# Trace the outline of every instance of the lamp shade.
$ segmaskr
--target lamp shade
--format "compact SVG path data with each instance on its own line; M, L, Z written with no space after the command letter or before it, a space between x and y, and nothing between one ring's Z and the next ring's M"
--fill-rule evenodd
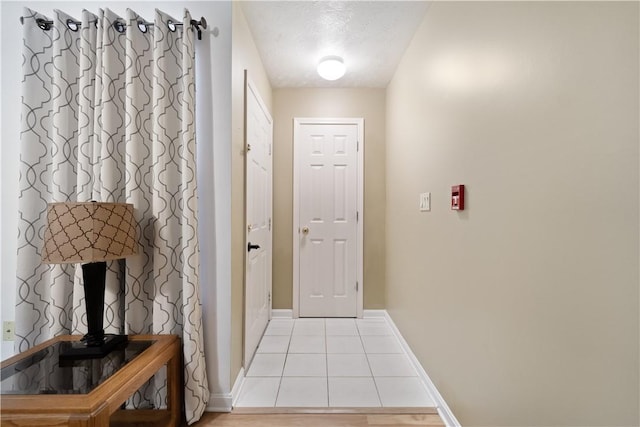
M43 262L51 264L72 263L87 263L120 259L137 253L136 223L133 212L133 204L92 202L65 202L49 204L47 208L47 225L44 235L44 244L42 256Z

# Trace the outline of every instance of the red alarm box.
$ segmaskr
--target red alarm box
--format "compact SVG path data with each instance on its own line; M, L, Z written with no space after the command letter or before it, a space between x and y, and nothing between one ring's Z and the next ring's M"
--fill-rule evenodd
M464 210L464 201L465 185L456 185L451 187L451 210Z

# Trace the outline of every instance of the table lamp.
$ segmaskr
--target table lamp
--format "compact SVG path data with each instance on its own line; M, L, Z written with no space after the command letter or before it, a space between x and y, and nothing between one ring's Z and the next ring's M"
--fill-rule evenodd
M137 253L136 223L133 212L133 204L93 202L64 202L62 203L50 203L47 208L47 224L44 235L44 244L42 254L42 261L49 264L82 263L83 281L88 330L86 335L62 354L60 358L101 358L120 345L127 342L127 335L105 334L103 329L106 265L106 261L121 259Z

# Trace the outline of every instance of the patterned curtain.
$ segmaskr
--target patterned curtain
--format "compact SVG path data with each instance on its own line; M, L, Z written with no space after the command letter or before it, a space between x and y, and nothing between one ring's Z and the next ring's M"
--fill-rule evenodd
M47 202L92 201L133 203L139 226L139 254L122 262L113 262L108 269L104 324L106 332L134 334L179 334L183 343L186 417L189 423L196 422L204 411L209 395L205 366L199 286L199 252L197 234L194 35L188 10L180 22L159 11L151 24L129 9L124 20L107 9L98 11L97 15L85 11L80 22L58 10L52 19L25 8L23 19L23 61L22 104L16 320L16 351L22 351L59 334L83 334L87 331L80 266L41 264L41 252ZM156 381L159 386L148 394L157 405L163 405L166 384Z

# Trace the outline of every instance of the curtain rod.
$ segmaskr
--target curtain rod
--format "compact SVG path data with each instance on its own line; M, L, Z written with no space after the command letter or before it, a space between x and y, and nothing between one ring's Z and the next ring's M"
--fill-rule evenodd
M197 29L198 40L201 40L202 34L201 26L203 30L207 28L207 23L205 18L201 16L200 20L191 19L189 24ZM47 31L51 29L54 23L53 21L46 20L42 18L37 18L36 23L40 29ZM122 19L118 19L113 23L113 27L120 33L124 33L126 30L126 25ZM81 22L70 19L67 19L66 24L69 29L75 32L80 28ZM146 33L149 27L155 24L151 22L146 22L142 20L138 20L137 25L141 32ZM182 26L185 24L178 22L174 22L170 19L167 23L168 29L173 32L177 31L177 26ZM23 26L24 24L24 17L20 16L20 21ZM97 25L97 20L93 20L89 22Z

